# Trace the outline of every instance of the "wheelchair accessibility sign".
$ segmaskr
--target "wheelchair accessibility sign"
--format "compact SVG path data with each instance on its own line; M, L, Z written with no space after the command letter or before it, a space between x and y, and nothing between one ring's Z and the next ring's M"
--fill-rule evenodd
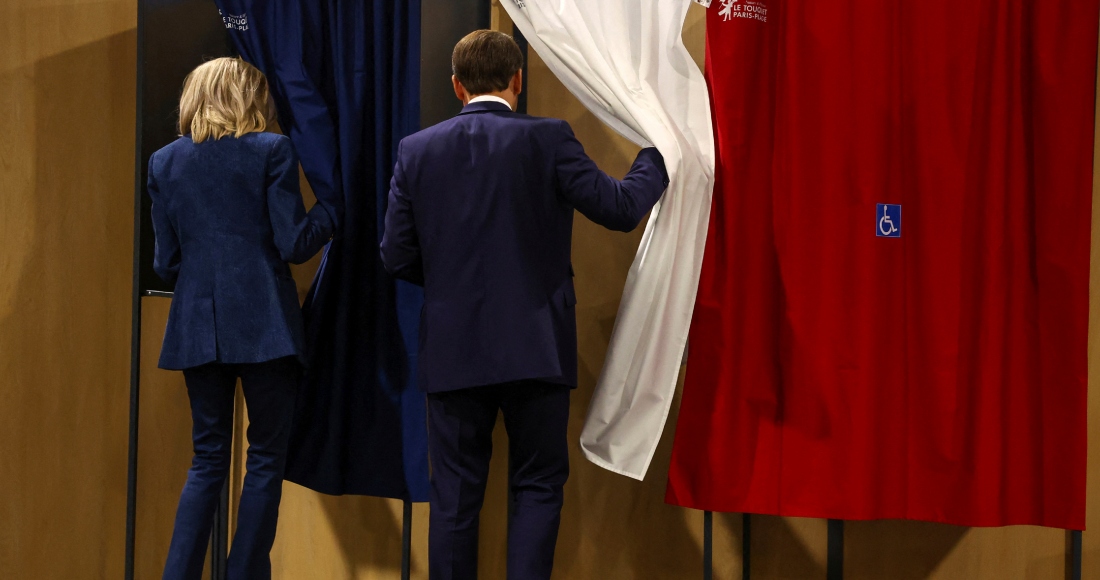
M902 216L902 209L901 205L877 204L876 221L876 237L901 238Z

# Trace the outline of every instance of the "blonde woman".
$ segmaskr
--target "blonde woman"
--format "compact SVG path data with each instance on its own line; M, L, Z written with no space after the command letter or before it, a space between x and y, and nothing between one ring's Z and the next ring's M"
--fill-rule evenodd
M159 362L161 368L183 371L192 406L194 457L178 507L164 579L200 579L216 504L229 470L234 392L237 379L241 379L249 416L247 469L228 566L229 579L270 578L269 550L274 542L289 429L304 350L303 323L295 284L287 264L305 262L322 248L333 232L333 219L320 204L306 214L299 188L298 159L288 138L266 132L270 108L267 80L257 69L239 59L221 58L199 66L186 79L180 105L180 138L151 157L148 182L156 240L155 270L176 287Z

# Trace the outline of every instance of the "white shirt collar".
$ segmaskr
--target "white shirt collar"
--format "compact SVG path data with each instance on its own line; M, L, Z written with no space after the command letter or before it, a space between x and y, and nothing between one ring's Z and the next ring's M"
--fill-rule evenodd
M478 102L497 102L505 105L509 107L509 110L511 110L511 106L507 101L502 98L496 96L488 95L483 95L474 98L470 100L468 104L472 104Z

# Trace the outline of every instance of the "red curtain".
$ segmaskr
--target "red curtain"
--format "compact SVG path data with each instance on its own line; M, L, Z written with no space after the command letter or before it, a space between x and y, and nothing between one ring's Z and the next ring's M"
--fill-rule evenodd
M1091 193L1098 15L1098 0L932 0L716 1L708 13L707 71L713 98L719 165L709 238L690 342L690 355L668 486L668 502L698 509L846 519L904 518L979 526L1026 524L1083 529L1085 505L1087 339Z

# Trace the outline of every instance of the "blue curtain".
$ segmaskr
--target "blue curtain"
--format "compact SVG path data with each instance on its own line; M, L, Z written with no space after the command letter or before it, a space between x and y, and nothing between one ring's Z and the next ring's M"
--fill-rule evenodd
M378 248L396 148L401 138L419 129L420 0L216 0L240 54L268 75L283 130L292 138L308 180L320 203L342 222L341 232L328 246L305 305L309 365L300 391L286 479L327 494L354 494L427 501L428 475L424 397L415 383L417 336L422 298L421 289L388 277L380 263Z

